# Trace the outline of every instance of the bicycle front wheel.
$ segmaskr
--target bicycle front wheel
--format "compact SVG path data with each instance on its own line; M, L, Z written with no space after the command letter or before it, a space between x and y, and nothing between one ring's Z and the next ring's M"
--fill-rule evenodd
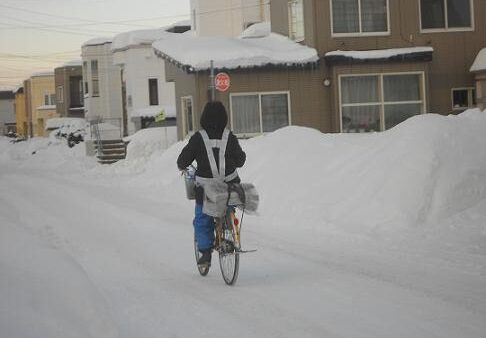
M231 230L223 230L223 239L219 249L219 260L221 272L225 283L229 285L233 285L236 281L238 276L239 268L239 252L235 248L235 247Z

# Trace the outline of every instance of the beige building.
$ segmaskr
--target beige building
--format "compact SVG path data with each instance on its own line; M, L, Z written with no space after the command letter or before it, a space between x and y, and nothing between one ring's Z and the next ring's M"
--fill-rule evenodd
M56 112L56 98L55 89L54 72L34 73L29 79L25 81L28 84L26 86L24 82L24 87L26 99L26 105L27 115L31 125L31 136L46 136L45 126L48 119L59 116Z
M15 92L15 107L16 125L17 133L20 137L27 138L29 134L28 120L26 110L26 103L24 89L23 87L19 87Z

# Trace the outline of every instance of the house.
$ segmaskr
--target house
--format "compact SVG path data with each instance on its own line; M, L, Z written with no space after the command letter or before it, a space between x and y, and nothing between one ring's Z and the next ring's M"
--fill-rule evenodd
M26 110L26 102L25 95L23 87L20 86L14 91L15 95L15 107L16 127L16 131L19 136L23 138L27 138L30 134L29 133L29 121L27 117Z
M469 70L474 74L476 83L476 94L477 106L482 110L486 109L486 48L483 48L478 54L473 64Z
M47 72L40 72L32 74L28 80L24 81L24 85L27 119L30 126L30 136L46 136L45 126L48 119L58 116L56 112L56 98L55 89L54 72L51 71Z
M124 108L127 113L127 120L128 134L130 135L141 129L153 126L175 125L175 92L174 83L166 82L164 62L156 56L151 46L154 41L168 34L182 33L190 29L190 22L183 22L164 28L132 31L119 34L114 37L111 46L111 50L113 54L113 63L120 67L122 79L122 88ZM165 120L158 122L154 118L162 112L165 114ZM175 33L167 33L171 31Z
M237 37L247 28L255 23L270 21L270 10L269 1L265 0L190 0L191 18L191 26L196 36L216 36Z
M14 105L15 103L15 95L13 91L9 90L0 91L0 135L4 135L11 134L16 132L15 111Z
M60 67L55 68L56 107L57 114L61 117L76 118L84 118L84 97L83 90L82 67L82 60L75 60L65 64Z
M459 112L474 106L474 77L469 70L478 52L486 46L486 23L481 14L486 13L486 1L478 0L359 0L355 1L339 0L273 0L271 4L272 31L289 36L295 31L301 32L298 42L317 49L320 58L321 80L323 84L320 91L325 98L324 106L316 107L332 127L323 131L351 132L389 129L412 115L428 112L444 113Z
M123 135L127 135L128 128L127 123L127 114L123 111L122 98L122 85L120 68L114 65L111 50L112 38L96 38L85 42L82 46L82 63L85 116L88 121L98 121L102 118L104 128L101 131L101 138L114 139L120 139Z
M189 55L200 44L212 47L200 50L200 59L225 61L222 65L215 61L216 72L226 71L232 80L229 89L216 95L228 108L232 128L241 136L249 136L273 130L263 125L273 119L280 121L272 126L293 124L312 127L325 132L369 132L386 130L414 115L430 112L441 113L459 113L475 105L475 76L469 70L480 50L486 46L486 22L481 19L481 13L486 13L486 2L479 0L281 0L272 0L270 4L271 36L283 36L294 43L285 47L291 50L299 46L316 52L316 60L292 58L285 64L268 61L250 66L245 62L250 58L256 59L251 49L241 50L232 43L243 40L246 34L256 43L269 37L261 31L262 24L254 25L231 41L201 36L186 46ZM160 40L152 44L158 55L166 60L167 74L176 83L177 117L189 116L180 120L179 139L197 128L197 114L208 99L209 74L208 65L201 67L171 46L181 43ZM272 44L259 57L285 53L276 46ZM228 56L227 47L240 51L240 57L218 59L218 54ZM283 119L285 110L289 116ZM253 33L247 33L253 27Z

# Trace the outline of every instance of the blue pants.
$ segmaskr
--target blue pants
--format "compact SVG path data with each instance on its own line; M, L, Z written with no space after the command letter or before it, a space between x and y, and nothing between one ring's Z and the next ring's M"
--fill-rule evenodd
M204 205L196 203L195 206L195 217L193 223L195 233L195 237L200 251L210 249L212 248L214 240L214 219L210 216L203 213L202 209Z

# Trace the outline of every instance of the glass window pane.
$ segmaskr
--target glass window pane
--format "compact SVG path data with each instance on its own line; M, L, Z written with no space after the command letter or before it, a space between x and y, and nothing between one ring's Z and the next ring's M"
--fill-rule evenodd
M380 105L375 105L371 106L364 106L342 107L342 120L343 132L365 132L380 131Z
M420 74L411 74L409 75L388 75L383 77L384 95L385 102L392 102L415 101L421 101L420 88Z
M270 94L268 95L262 95L261 99L262 109L262 116L263 132L271 132L276 130L282 127L288 126L289 122L288 113L289 113L288 106L287 94Z
M341 78L342 104L362 103L379 102L378 85L378 76L352 76L350 77L345 77Z
M466 89L462 90L454 90L453 93L453 108L466 108L469 106L468 101L468 91L469 90Z
M385 105L384 109L385 117L385 129L389 129L411 117L422 113L422 108L423 110L422 104L397 104L395 105Z
M359 11L358 0L332 0L333 30L334 33L348 33L359 32Z
M231 100L232 104L232 111L233 127L235 134L246 134L259 133L261 132L260 127L259 104L259 99L258 95L246 95L242 96L232 96Z
M471 17L470 0L447 0L448 18L448 25L450 28L465 27L471 27Z
M387 17L387 0L361 0L361 10L362 28L362 32L385 32L388 30Z
M304 39L304 27L303 4L303 0L292 0L288 2L289 8L289 35L292 40L300 41Z
M445 4L444 0L421 0L421 11L422 29L432 29L445 28L445 11L444 4Z

